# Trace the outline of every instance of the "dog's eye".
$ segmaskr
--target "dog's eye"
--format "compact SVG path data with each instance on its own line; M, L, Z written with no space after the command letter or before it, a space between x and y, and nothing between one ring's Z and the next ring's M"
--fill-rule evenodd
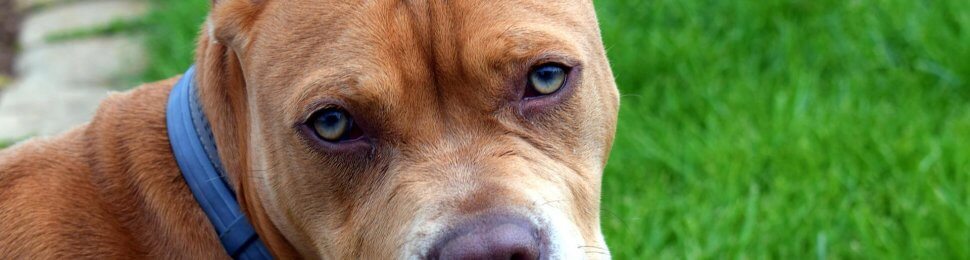
M543 65L534 69L529 73L528 88L526 95L528 97L541 96L553 94L562 89L566 81L568 72L566 68L560 65L549 64L547 65Z
M318 136L322 139L329 142L339 142L349 140L355 138L354 124L353 120L344 110L336 109L327 109L317 114L312 120L311 125Z

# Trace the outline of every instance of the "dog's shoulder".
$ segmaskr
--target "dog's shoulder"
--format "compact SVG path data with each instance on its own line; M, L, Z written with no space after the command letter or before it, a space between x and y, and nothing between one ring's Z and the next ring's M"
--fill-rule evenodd
M34 138L0 151L0 188L12 185L19 179L33 175L45 176L65 172L82 172L89 169L91 162L87 161L92 154L105 150L98 145L135 146L142 142L141 137L148 137L166 142L164 119L165 104L169 92L177 78L146 84L129 91L111 94L101 103L91 122L73 128L58 136ZM8 189L0 189L1 195ZM0 196L1 201L5 196Z
M87 153L83 136L86 126L81 126L59 136L30 140L9 149L0 154L0 229L5 232L0 238L0 255L13 258L63 258L85 254L100 255L108 251L95 250L83 243L117 249L121 248L109 245L102 236L118 234L117 225L106 224L111 218L109 212L104 211L98 193L93 187L90 176L91 169L83 154Z
M170 151L165 124L165 104L174 79L144 85L129 91L112 94L101 103L92 121L54 137L35 138L0 152L0 228L5 234L0 237L0 255L16 258L63 258L86 255L113 258L130 258L155 252L136 241L144 238L132 236L132 228L152 226L150 221L133 218L131 213L144 210L145 204L156 204L155 199L143 193L156 193L159 200L186 200L182 186L158 183L175 183L179 175ZM157 219L168 220L166 216ZM145 233L149 230L136 230Z
M0 152L0 208L6 209L7 205L3 203L14 198L14 193L37 194L32 189L45 187L41 184L55 184L49 178L57 178L58 173L86 171L88 168L78 155L85 152L81 137L87 125L82 125L56 137L35 138L16 145Z

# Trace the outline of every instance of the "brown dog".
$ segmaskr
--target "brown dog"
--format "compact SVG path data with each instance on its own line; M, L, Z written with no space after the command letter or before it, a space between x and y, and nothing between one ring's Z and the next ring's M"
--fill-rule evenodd
M246 214L273 255L279 258L366 259L557 259L610 258L600 228L600 179L612 142L618 107L618 93L603 48L592 3L588 0L457 0L293 1L265 0L217 0L200 39L197 51L197 86L230 181ZM228 257L178 169L166 132L166 102L175 79L147 85L105 100L93 121L56 138L30 141L0 153L0 255L10 259L65 258L111 258L215 259Z

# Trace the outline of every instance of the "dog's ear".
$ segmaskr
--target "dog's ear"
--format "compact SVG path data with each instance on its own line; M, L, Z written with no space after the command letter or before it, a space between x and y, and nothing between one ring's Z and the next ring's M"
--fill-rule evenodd
M296 251L273 225L264 212L261 202L248 174L251 172L247 154L249 150L249 110L246 81L241 60L245 55L252 38L254 25L263 10L264 0L212 0L213 5L204 30L200 36L196 51L197 87L203 108L209 120L220 154L231 184L239 196L237 198L242 208L251 218L263 241L275 257L281 259L299 259Z
M248 45L250 39L252 28L263 8L265 0L212 0L212 7L207 21L206 28L210 40L214 40L231 48L238 52L242 52Z

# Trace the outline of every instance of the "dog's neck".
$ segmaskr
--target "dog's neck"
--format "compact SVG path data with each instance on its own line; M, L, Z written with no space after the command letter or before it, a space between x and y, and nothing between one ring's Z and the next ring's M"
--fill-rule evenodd
M249 118L250 113L247 103L247 90L242 68L239 58L233 50L211 39L209 35L201 34L198 44L196 60L198 93L204 111L210 122L219 153L227 173L228 181L237 194L238 201L242 209L247 215L263 241L276 257L285 259L298 257L297 253L271 221L256 191L257 187L250 175L252 170L248 151L252 148L248 139L250 129Z

